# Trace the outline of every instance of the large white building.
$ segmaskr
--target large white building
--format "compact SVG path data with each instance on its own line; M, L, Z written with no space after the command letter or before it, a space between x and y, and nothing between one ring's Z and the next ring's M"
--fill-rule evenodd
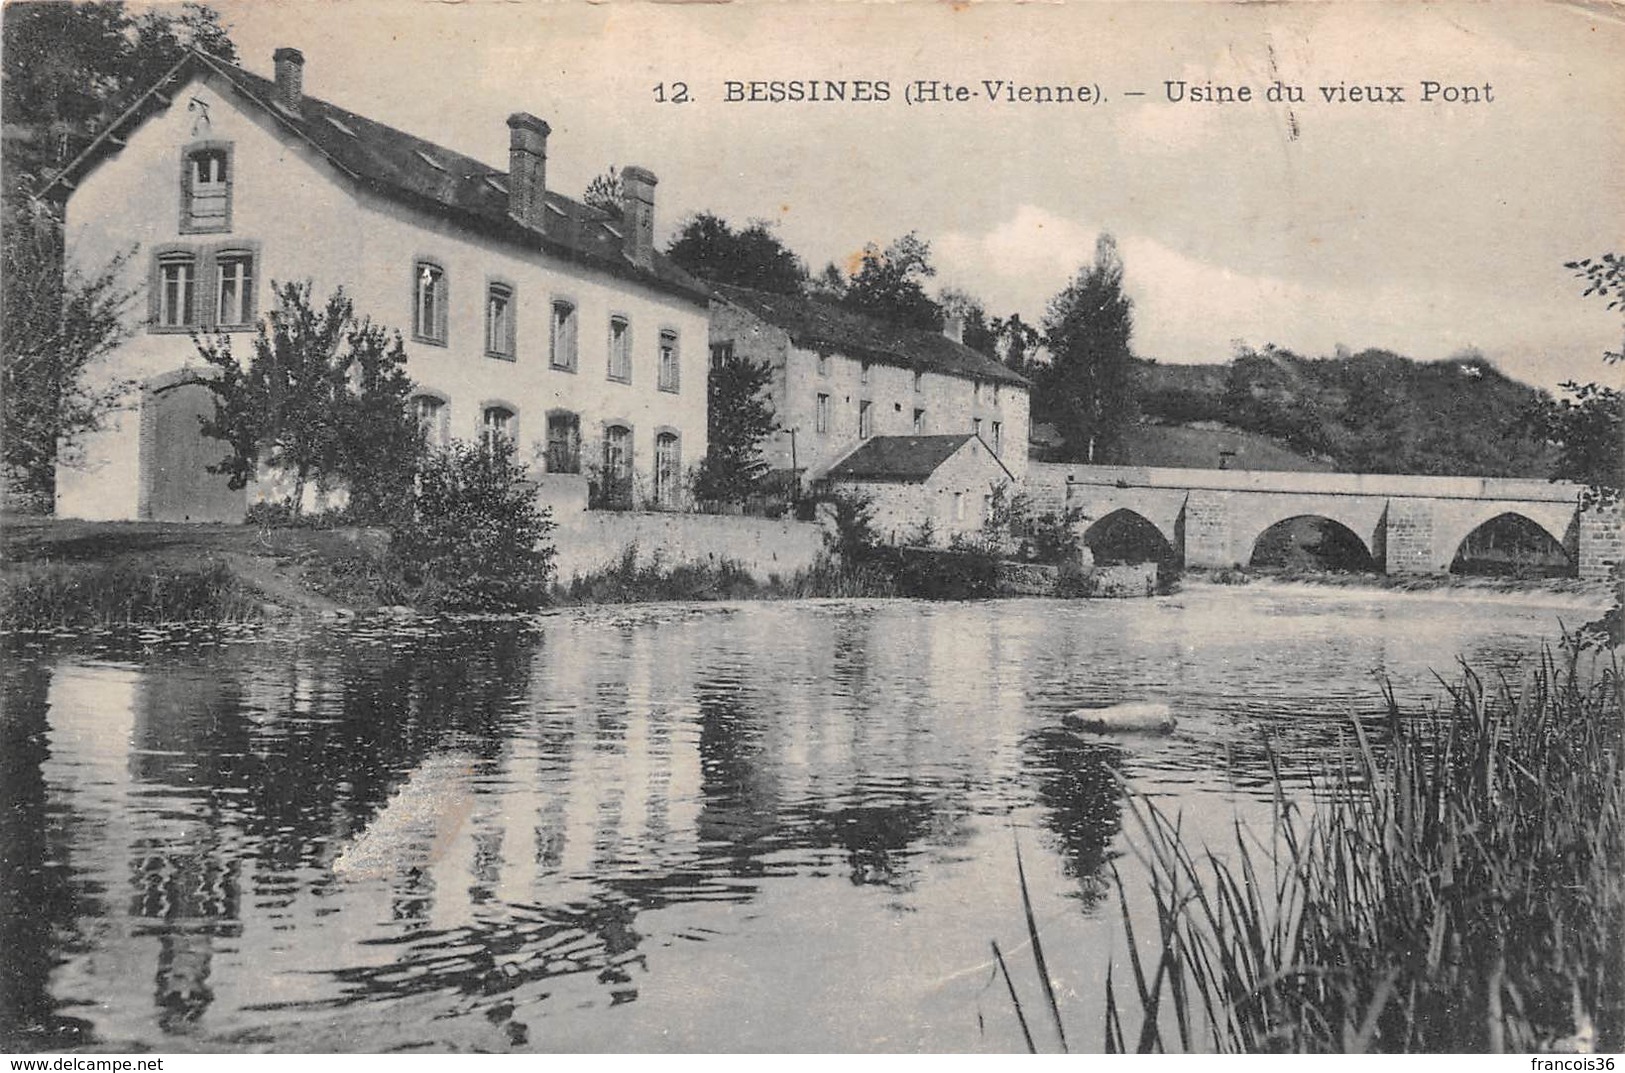
M229 332L238 358L246 355L273 282L311 281L318 301L342 284L360 314L404 334L419 413L436 439L510 435L537 470L584 474L604 500L670 507L685 497L686 474L706 453L707 291L653 248L656 177L640 167L625 168L623 212L601 212L546 189L548 123L522 112L508 117L511 153L506 172L306 95L301 53L280 48L272 81L199 53L188 56L88 147L43 193L62 202L69 256L92 271L134 247L127 283L145 289L145 321L98 372L136 383L124 407L84 443L83 464L58 470L57 514L96 519L239 520L248 500L206 469L225 454L224 444L200 436L197 418L213 408L192 334Z

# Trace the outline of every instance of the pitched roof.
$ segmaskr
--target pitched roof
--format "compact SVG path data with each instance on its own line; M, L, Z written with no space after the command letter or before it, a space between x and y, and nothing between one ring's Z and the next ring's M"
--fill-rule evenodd
M340 171L382 195L441 216L502 241L640 281L695 302L707 302L710 293L704 286L658 251L647 269L634 263L625 255L617 218L550 190L546 193L547 224L541 233L509 217L507 173L464 155L307 95L303 96L297 116L275 104L275 82L194 50L94 139L86 149L51 180L41 192L41 198L72 189L77 179L123 143L133 128L171 102L173 92L195 73L212 73L226 80L241 100L271 115L279 125L314 148Z
M970 440L980 440L974 433L951 435L909 436L880 436L872 437L832 467L825 476L831 479L857 479L897 481L923 481ZM1003 469L1003 464L992 451L988 449L988 456Z
M811 298L771 293L730 285L713 286L719 297L786 331L797 346L815 351L835 351L884 363L914 368L922 367L957 376L1004 383L1023 388L1031 386L1027 380L1004 365L940 333L897 326Z

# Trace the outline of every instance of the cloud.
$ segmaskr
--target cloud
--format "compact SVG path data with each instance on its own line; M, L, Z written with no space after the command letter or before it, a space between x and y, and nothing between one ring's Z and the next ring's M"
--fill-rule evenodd
M1173 360L1213 360L1226 356L1232 337L1257 337L1262 324L1286 325L1324 310L1328 296L1291 281L1248 275L1192 258L1148 237L1119 234L1118 238L1125 264L1125 287L1136 302L1136 345L1143 353ZM1030 319L1038 319L1049 299L1092 259L1100 227L1092 222L1063 217L1036 206L1024 205L984 234L949 233L932 245L942 282L978 294L996 314L1013 309Z
M1120 233L1116 235L1125 265L1125 288L1135 303L1135 350L1143 356L1176 363L1224 361L1231 355L1231 340L1276 344L1310 356L1329 355L1340 343L1355 349L1384 348L1422 360L1441 359L1478 344L1509 373L1549 387L1576 368L1586 370L1605 345L1617 343L1617 322L1601 308L1577 308L1574 296L1561 286L1549 295L1529 295L1523 304L1508 303L1494 290L1474 286L1471 277L1421 286L1372 275L1319 284L1271 275L1246 272L1186 254L1146 234ZM932 244L941 285L962 288L982 299L994 316L1015 311L1037 323L1046 305L1093 256L1099 223L1063 216L1028 203L981 233L951 232Z

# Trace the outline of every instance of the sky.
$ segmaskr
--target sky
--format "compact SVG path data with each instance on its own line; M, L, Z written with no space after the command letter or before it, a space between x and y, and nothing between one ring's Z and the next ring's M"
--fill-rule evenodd
M931 244L940 285L969 290L993 312L1039 322L1048 301L1090 260L1102 230L1117 237L1135 310L1135 351L1165 363L1226 361L1238 340L1316 356L1377 346L1429 361L1477 348L1510 376L1548 388L1567 378L1619 379L1600 359L1622 341L1621 315L1590 298L1563 262L1625 246L1625 8L1568 4L1212 3L794 2L674 3L391 0L216 1L248 68L269 75L274 48L292 44L305 54L305 91L499 166L506 166L508 113L528 110L550 121L548 186L576 196L607 165L641 164L657 174L657 239L663 244L689 213L711 210L736 224L762 218L815 269L913 230ZM728 101L728 82L884 81L887 101ZM1042 104L989 100L984 82L1091 87L1098 104ZM968 87L971 100L907 103L903 91L920 79ZM1327 101L1320 87L1395 86L1403 101ZM1189 87L1249 87L1252 101L1192 101ZM1301 103L1264 99L1274 81L1304 90ZM1443 101L1444 87L1473 87L1478 101ZM1184 81L1185 99L1170 101L1168 84Z

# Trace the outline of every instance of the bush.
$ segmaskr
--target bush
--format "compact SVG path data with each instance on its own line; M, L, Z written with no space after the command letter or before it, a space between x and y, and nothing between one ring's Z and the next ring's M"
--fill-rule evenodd
M648 562L639 565L637 545L630 545L623 550L620 561L601 570L573 578L568 586L557 586L554 591L555 602L575 604L617 604L664 601L696 602L750 598L758 594L760 587L743 565L731 560L724 560L714 565L709 563L665 564L658 551Z
M408 581L419 588L418 604L437 609L532 609L545 602L555 551L544 539L555 528L549 511L536 505L534 490L523 467L515 462L512 442L497 436L489 445L458 442L426 454L420 467L413 520L399 531L396 546Z
M834 532L826 534L826 541L831 551L846 565L856 565L873 558L879 546L879 539L873 527L873 505L869 497L858 493L843 492L834 494L827 499L834 507Z
M1028 522L1028 539L1034 561L1042 563L1056 563L1073 562L1078 558L1084 543L1078 525L1083 516L1080 508L1073 507L1060 513L1046 512Z
M892 597L898 594L895 580L890 572L874 564L851 565L841 562L829 555L820 555L810 567L800 571L777 587L787 598L877 598Z

